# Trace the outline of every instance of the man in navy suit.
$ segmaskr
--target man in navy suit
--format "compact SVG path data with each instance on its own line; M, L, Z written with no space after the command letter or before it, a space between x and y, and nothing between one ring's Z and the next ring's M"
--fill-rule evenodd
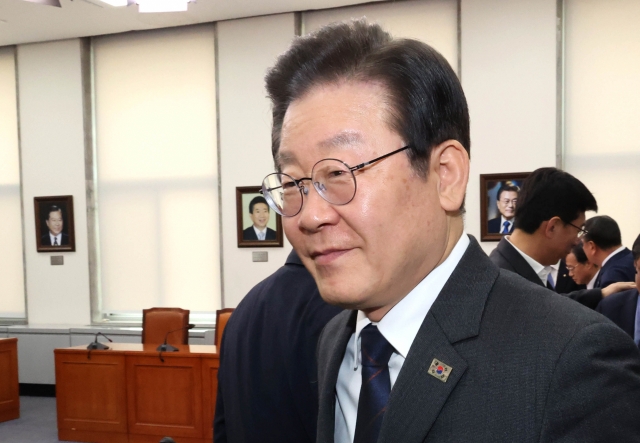
M633 338L636 344L640 346L640 302L638 288L640 288L640 234L633 244L632 251L634 261L636 289L626 291L615 294L602 300L598 306L597 311L603 314L615 323Z
M635 272L632 252L621 244L621 233L617 222L609 216L596 216L586 221L584 228L586 232L582 239L584 251L589 261L599 266L600 270L595 283L595 288L601 288L616 282L629 282L634 280Z
M511 181L501 182L501 183L497 193L497 199L496 204L499 212L499 216L488 221L488 233L510 234L513 230L514 225L517 201L520 188Z
M302 264L296 253L292 251L283 267L253 288L242 300L229 319L222 337L217 400L214 422L214 443L311 443L315 442L318 397L315 353L318 336L324 325L342 309L324 303L312 277Z

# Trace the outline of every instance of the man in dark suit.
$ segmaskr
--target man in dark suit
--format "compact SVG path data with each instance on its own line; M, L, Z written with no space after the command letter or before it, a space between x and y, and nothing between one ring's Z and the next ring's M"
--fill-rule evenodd
M589 261L599 266L600 270L594 286L600 288L616 282L629 282L634 280L635 272L632 252L622 245L620 229L616 221L608 216L597 216L585 221L585 234L582 239L584 251Z
M513 231L514 221L518 196L520 188L511 181L501 182L501 183L497 193L497 199L496 204L499 212L499 216L488 221L488 233L495 233L508 234Z
M579 243L573 247L571 251L567 256L565 260L567 270L571 279L580 287L576 289L593 289L594 287L596 278L599 270L598 266L590 262L587 258L584 252L582 243ZM559 293L566 293L571 291L563 291Z
M291 442L302 443L315 441L318 397L315 354L317 339L324 325L342 309L324 303L318 292L315 282L294 251L288 257L285 265L250 291L234 311L224 331L221 348L217 401L214 423L214 442L219 443L276 443Z
M637 345L640 346L640 303L638 290L640 287L640 236L638 236L632 247L635 271L635 280L636 288L631 290L618 293L606 298L598 305L597 310L611 320L632 337Z
M551 266L556 264L570 252L572 247L580 241L579 236L584 232L585 211L590 210L597 210L597 203L592 195L582 182L566 172L553 168L540 168L532 173L524 182L519 196L514 233L502 238L490 255L491 260L498 266L518 274L537 285L555 289ZM570 292L566 296L594 309L603 297L630 287L628 282L609 286L601 289L581 290Z
M635 406L640 404L640 352L626 334L593 311L493 265L473 238L464 234L463 205L469 174L469 114L460 81L445 59L428 45L414 40L394 40L378 26L361 20L330 25L296 40L265 77L273 108L272 151L278 172L264 179L263 190L271 207L283 216L283 228L326 301L352 310L337 315L325 326L318 343L318 372L319 394L318 443L403 442L563 442L640 441L640 424ZM556 228L572 245L577 238L577 229L558 223Z
M68 234L62 232L64 224L62 209L59 206L51 205L47 213L46 224L48 228L47 234L43 235L41 239L41 244L44 246L52 246L69 245L69 238Z
M257 196L252 199L249 205L249 212L253 225L243 230L243 240L254 240L258 241L269 240L276 240L276 231L266 226L270 217L270 212L269 207L263 196Z

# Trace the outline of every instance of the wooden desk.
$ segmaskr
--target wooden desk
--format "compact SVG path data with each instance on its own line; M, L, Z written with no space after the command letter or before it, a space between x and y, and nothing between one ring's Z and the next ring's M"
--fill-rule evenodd
M6 421L19 418L20 414L19 385L18 374L17 345L17 338L0 338L0 422Z
M217 388L217 375L219 359L215 346L195 345L185 345L177 346L181 351L163 353L164 364L160 359L155 345L108 343L111 349L103 351L91 351L90 357L85 345L55 350L56 392L57 397L58 435L60 440L101 443L156 443L164 436L170 436L182 443L210 443L213 438L212 426Z

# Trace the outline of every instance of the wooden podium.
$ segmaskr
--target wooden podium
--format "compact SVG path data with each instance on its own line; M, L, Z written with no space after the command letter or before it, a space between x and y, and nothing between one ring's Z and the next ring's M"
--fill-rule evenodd
M17 345L17 338L0 338L0 422L6 421L19 418L20 414L19 385L18 374Z
M156 443L164 436L172 437L181 443L210 443L214 437L212 426L217 388L217 375L219 359L215 346L195 345L179 345L179 352L163 352L161 359L155 345L108 343L111 349L102 351L94 350L90 352L83 346L55 350L56 389L59 439L83 442L106 443Z

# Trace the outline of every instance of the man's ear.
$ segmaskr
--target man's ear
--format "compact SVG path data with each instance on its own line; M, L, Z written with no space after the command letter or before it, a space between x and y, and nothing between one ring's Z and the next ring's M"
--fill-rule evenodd
M550 219L544 222L543 221L544 229L544 233L547 238L552 238L559 232L560 228L564 226L564 223L559 217L555 216Z
M438 190L441 207L448 212L455 212L459 211L463 203L469 176L469 155L463 146L457 140L447 140L433 149L431 156L430 173L435 173L438 179Z

